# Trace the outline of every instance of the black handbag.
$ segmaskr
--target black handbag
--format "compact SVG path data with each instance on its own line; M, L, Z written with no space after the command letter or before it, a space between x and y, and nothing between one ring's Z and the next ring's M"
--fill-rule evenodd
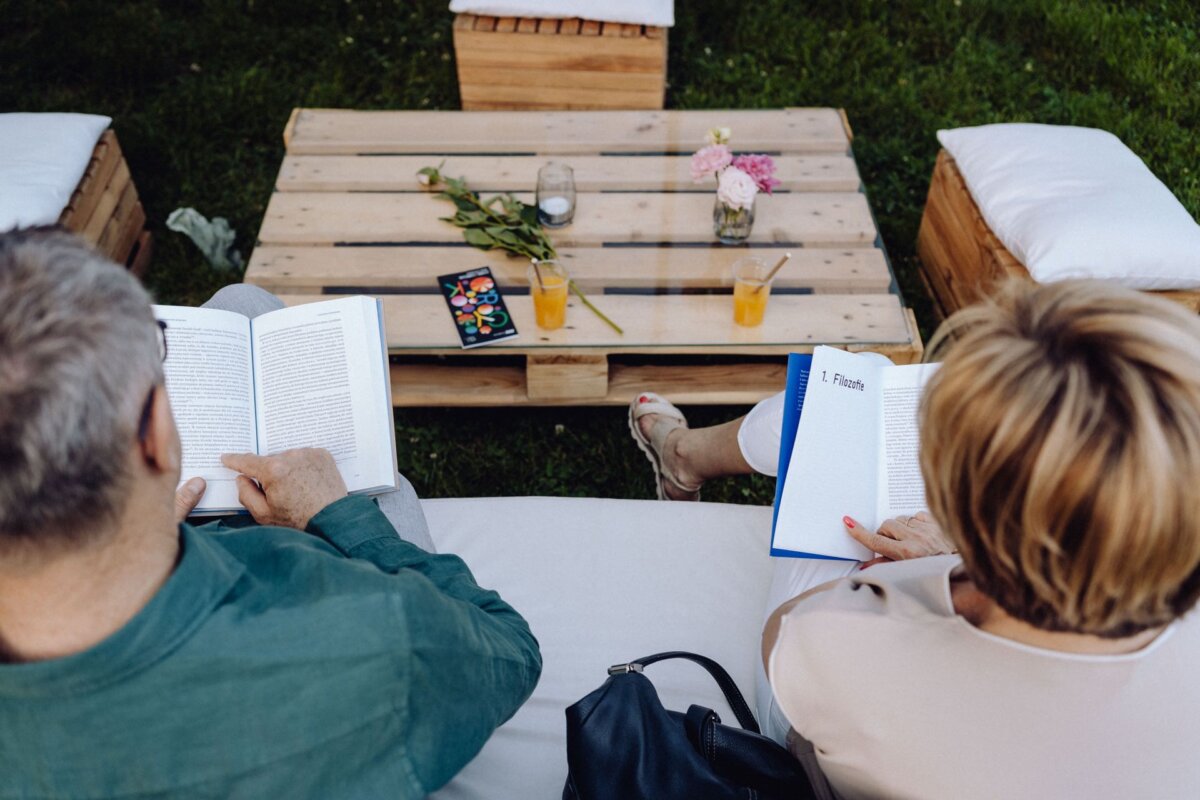
M568 775L563 794L564 800L632 800L643 797L658 800L805 800L816 797L803 767L786 749L761 733L753 715L729 674L712 659L686 652L664 652L610 668L608 681L566 710ZM693 704L685 714L664 709L652 684L642 673L645 666L674 657L690 660L705 668L718 683L741 728L723 725L715 711Z

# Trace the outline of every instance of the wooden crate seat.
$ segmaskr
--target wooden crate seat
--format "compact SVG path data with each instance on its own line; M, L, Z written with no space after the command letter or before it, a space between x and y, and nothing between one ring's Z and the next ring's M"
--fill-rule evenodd
M953 158L943 149L938 154L918 235L918 252L921 262L921 276L939 314L944 317L985 297L999 281L1010 277L1033 280L1026 267L1008 250L987 225ZM1195 311L1200 311L1200 291L1157 291L1152 293L1182 304Z
M92 157L79 184L59 219L59 224L79 234L115 262L125 266L138 276L143 274L151 253L151 234L144 229L146 217L129 169L114 132L110 129L104 132L94 149Z
M573 19L539 19L458 14L453 23L453 37L463 110L494 110L657 109L663 108L667 55L667 28Z

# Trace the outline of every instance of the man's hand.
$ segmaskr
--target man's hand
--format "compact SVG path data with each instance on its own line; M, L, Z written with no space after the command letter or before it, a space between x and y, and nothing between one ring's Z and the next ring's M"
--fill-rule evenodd
M956 552L953 544L949 542L936 522L924 511L910 517L903 516L885 521L876 533L869 531L860 523L847 516L843 520L848 533L859 542L882 556L863 563L863 568L881 562L916 558Z
M333 458L327 450L316 448L287 450L275 456L264 457L252 454L227 454L222 456L222 463L228 468L241 473L237 478L239 500L260 524L286 527L304 530L311 518L331 503L347 495L347 489Z
M202 498L206 489L206 483L203 478L195 477L190 479L178 488L175 497L175 514L177 523L183 523Z

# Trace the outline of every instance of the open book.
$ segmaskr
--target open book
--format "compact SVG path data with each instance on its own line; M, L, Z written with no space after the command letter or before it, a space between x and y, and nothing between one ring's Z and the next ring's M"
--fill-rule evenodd
M395 488L395 441L385 340L379 300L358 296L276 310L251 320L240 314L223 310L155 305L156 318L167 322L166 387L182 442L182 481L199 475L208 483L196 513L223 513L245 510L237 498L236 473L220 465L221 454L251 452L266 456L299 447L323 447L331 452L350 492L372 494Z
M805 357L793 356L790 360L771 555L866 560L874 555L846 533L842 520L847 514L874 531L882 521L900 514L912 514L925 509L924 484L919 470L917 411L923 386L939 365L894 366L875 354L855 354L824 346L816 348L809 364Z

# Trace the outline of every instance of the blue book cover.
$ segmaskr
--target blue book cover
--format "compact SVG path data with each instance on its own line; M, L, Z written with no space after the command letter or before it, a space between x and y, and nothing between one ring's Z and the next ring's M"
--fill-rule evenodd
M771 556L836 560L844 560L831 557L799 551L781 549L774 546L776 524L778 519L780 504L803 407L813 356L809 354L793 354L789 355L783 420L782 427L772 528L772 545L770 551Z

